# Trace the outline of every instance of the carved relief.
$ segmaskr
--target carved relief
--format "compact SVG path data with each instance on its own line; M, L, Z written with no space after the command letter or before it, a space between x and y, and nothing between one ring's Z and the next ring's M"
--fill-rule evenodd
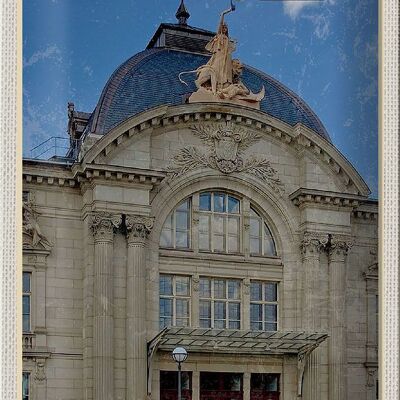
M249 278L247 278L243 280L243 291L245 295L249 295L250 293L250 289L251 283Z
M122 220L122 216L119 214L112 214L105 212L101 212L93 214L91 222L91 227L95 240L104 240L111 241L113 238L114 229L120 227Z
M44 382L42 381L46 380L45 367L45 360L43 359L38 359L36 362L36 368L35 372L34 379L39 382Z
M41 246L46 250L50 250L52 245L45 236L42 232L38 222L38 217L40 214L36 211L34 203L32 201L28 201L23 203L23 222L22 226L23 230L23 248L37 248Z
M193 291L198 292L199 290L199 288L200 278L198 274L194 274L196 275L193 275L192 279Z
M349 251L353 245L354 244L352 240L349 236L339 235L329 235L329 241L328 239L327 249L330 257L340 256L341 257L346 257Z
M147 239L153 227L154 223L154 219L149 217L130 215L126 215L126 225L128 233L128 240L136 238L139 239Z
M301 250L303 257L307 255L314 254L319 254L323 250L324 250L328 242L328 234L324 234L315 232L305 232L301 244Z
M191 127L193 134L199 137L207 147L207 152L195 146L191 146L180 149L174 157L171 164L167 168L168 179L171 180L184 174L188 171L206 167L218 170L225 174L230 174L234 172L243 172L252 174L264 181L275 191L281 195L283 191L283 185L277 176L275 170L267 159L251 156L246 159L243 158L244 151L262 138L257 132L244 129L231 123L206 126L195 126Z

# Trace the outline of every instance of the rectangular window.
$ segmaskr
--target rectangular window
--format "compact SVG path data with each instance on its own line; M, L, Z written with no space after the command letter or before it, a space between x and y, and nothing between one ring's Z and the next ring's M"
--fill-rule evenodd
M250 392L250 400L279 400L280 391L279 386L280 374L271 374L251 373Z
M229 329L240 329L241 323L241 285L240 280L201 277L199 286L200 308L199 316L200 320L200 327L206 328Z
M178 371L160 371L160 400L178 400ZM188 371L182 371L181 380L182 400L190 400L192 397L192 372Z
M159 290L159 296L160 294L159 303L160 325L161 329L167 326L189 326L190 314L190 278L186 276L160 275Z
M26 372L23 372L22 387L22 399L25 400L29 400L30 398L30 373Z
M278 284L275 282L262 282L252 281L251 283L250 298L250 317L251 329L256 330L277 331L278 327Z
M29 272L23 272L23 332L31 332L31 273Z

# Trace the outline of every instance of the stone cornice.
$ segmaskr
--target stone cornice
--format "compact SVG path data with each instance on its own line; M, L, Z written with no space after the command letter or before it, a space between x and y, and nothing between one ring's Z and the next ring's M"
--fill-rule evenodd
M186 104L178 106L162 106L139 114L125 121L113 129L93 145L82 157L82 161L87 164L100 163L114 151L133 137L148 129L155 129L159 127L178 126L184 124L190 125L196 123L209 121L214 122L231 121L260 131L289 146L293 146L296 151L302 148L306 149L314 154L332 170L340 179L344 186L365 196L370 193L366 184L354 168L333 145L316 133L299 123L293 127L262 112L239 106L207 103L199 103L197 104Z
M326 191L314 189L299 188L299 189L292 193L289 197L293 204L299 207L303 207L306 205L331 206L351 208L355 209L364 201L367 199L363 196Z
M124 167L105 165L97 165L93 164L85 165L76 164L72 166L70 170L64 170L60 172L58 169L53 169L51 164L43 164L43 168L31 168L28 166L25 167L23 173L23 182L26 184L33 184L75 188L79 188L81 184L97 181L112 182L129 185L134 184L138 184L157 185L165 178L165 173L155 170Z

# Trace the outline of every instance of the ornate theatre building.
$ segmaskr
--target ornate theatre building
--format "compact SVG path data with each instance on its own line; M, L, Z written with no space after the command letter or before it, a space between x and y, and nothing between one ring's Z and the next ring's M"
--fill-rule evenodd
M54 157L46 161L24 159L23 338L23 400L177 400L177 366L170 354L175 347L185 347L189 356L182 366L182 398L188 400L372 400L377 398L377 202L368 199L370 191L359 174L335 147L320 120L301 98L270 76L234 59L235 43L230 39L227 21L234 8L222 12L216 33L187 25L189 14L182 0L175 24L161 24L145 50L120 65L109 79L92 114L76 111L72 102L68 106L70 149L65 157Z

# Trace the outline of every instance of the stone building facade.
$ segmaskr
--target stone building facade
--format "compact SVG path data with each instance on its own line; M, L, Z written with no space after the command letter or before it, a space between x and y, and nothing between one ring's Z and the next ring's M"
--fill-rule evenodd
M68 110L71 148L66 157L44 161L24 159L24 241L23 260L24 332L23 337L24 399L103 400L176 399L177 367L170 354L176 346L184 346L190 354L183 367L183 397L187 399L281 399L334 400L377 399L377 202L369 199L369 189L352 165L336 150L320 120L299 97L269 76L248 66L243 69L242 80L255 94L264 86L266 95L255 108L227 100L190 102L190 95L197 90L192 78L185 78L188 87L177 78L181 72L194 70L210 59L204 48L215 34L187 25L188 14L182 1L178 14L179 24L161 24L147 49L122 64L110 78L93 113L79 113L71 103Z

